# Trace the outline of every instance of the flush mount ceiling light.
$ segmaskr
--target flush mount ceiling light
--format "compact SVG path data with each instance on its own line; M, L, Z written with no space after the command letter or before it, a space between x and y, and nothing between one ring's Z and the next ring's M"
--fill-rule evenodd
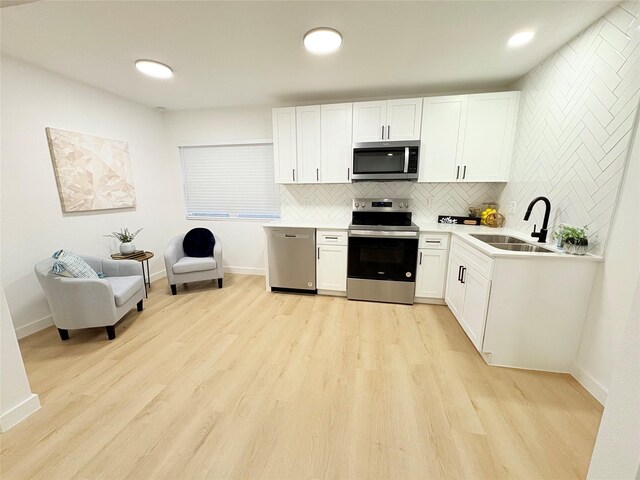
M523 31L516 33L510 37L507 43L508 47L514 48L522 46L528 43L532 40L535 35L533 31L527 30L528 31Z
M168 66L159 62L144 59L140 59L135 62L135 66L140 72L144 74L155 78L164 79L173 78L173 73L172 69Z
M340 46L342 42L342 35L337 30L326 27L319 27L311 30L304 35L303 41L307 50L314 54L323 55L335 52Z

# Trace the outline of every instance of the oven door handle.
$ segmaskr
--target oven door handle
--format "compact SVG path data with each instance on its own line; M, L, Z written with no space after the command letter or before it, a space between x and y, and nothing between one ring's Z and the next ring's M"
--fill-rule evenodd
M409 159L409 147L405 147L405 151L404 168L403 173L408 173Z
M357 237L380 238L403 238L408 239L417 238L419 232L395 231L388 231L366 230L354 230L348 232L348 237Z

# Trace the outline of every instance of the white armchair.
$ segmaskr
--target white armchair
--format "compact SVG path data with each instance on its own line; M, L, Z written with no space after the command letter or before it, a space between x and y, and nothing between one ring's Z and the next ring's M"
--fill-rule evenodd
M57 275L51 272L54 259L50 258L38 262L34 268L37 277L49 304L55 324L62 340L70 339L68 330L105 326L110 340L115 339L115 324L137 303L137 311L142 311L145 292L139 263L132 260L109 260L86 256L81 257L97 272L103 272L107 278L70 278Z
M217 280L218 288L222 288L223 284L223 261L221 244L218 237L214 235L215 243L212 257L190 257L186 255L183 249L183 240L185 235L181 234L171 239L168 244L164 253L165 266L167 278L173 295L177 295L177 285L191 282L209 280Z

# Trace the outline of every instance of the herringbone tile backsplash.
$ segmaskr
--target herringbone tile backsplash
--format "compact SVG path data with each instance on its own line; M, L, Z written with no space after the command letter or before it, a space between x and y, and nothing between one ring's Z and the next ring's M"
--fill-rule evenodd
M467 215L469 205L481 206L483 202L497 201L505 184L479 183L436 183L432 184L408 182L364 182L350 184L284 185L280 186L281 208L281 216L285 218L349 221L351 216L351 202L353 198L412 198L411 210L417 223L436 222L438 214L455 215Z
M588 225L594 253L601 253L611 223L629 149L633 126L640 96L640 2L623 2L526 75L519 86L522 93L514 158L509 182L501 195L500 203L504 211L509 201L515 201L517 206L515 214L507 214L507 226L530 233L534 222L541 226L543 206L537 206L530 222L524 222L523 217L529 202L538 195L546 195L552 203L552 224L564 223L576 226Z

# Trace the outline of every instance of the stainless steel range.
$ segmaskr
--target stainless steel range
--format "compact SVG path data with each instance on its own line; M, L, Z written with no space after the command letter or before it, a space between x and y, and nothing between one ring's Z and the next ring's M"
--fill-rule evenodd
M347 286L347 295L348 299L408 304L412 304L414 298L419 229L411 220L412 214L409 209L410 199L353 199L352 222L349 227Z

